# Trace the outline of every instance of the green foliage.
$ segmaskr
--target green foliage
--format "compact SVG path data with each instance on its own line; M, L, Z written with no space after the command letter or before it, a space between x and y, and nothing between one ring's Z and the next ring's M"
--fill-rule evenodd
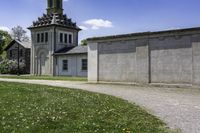
M81 43L82 46L87 46L88 44L87 40L82 40Z
M17 61L15 61L4 59L4 60L0 62L0 73L3 74L17 74L18 72L18 65ZM24 73L25 64L24 63L20 63L19 66L19 73L22 74Z
M1 57L3 61L4 58L5 60L7 56L7 52L5 51L3 51L0 57L0 59ZM0 60L0 61L1 61L1 60Z
M145 111L136 105L120 99L110 96L78 90L55 87L36 85L13 83L0 82L0 131L6 133L16 132L23 133L130 133L167 133L168 131L165 124L157 118L149 114Z
M5 31L0 30L0 57L2 54L4 49L12 40L12 39L9 33Z

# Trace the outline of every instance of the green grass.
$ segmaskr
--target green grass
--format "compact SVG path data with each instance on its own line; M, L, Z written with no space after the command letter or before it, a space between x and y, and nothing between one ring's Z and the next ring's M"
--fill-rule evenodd
M138 106L136 105L115 97L105 95L78 90L54 87L35 85L22 84L18 83L14 83L0 82L0 132L7 133L166 133L170 131L166 128L166 124L154 116L149 114Z
M11 75L12 76L8 76L4 75L6 76L1 75L0 78L4 78L19 79L23 79L38 80L54 80L69 81L87 81L87 78L85 77L76 77L62 76L57 77L49 76L22 76L24 75L19 76Z

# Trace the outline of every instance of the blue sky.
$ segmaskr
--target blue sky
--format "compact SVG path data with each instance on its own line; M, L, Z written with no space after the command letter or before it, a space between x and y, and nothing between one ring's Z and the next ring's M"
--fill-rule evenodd
M69 0L64 3L64 12L74 21L85 30L81 31L79 35L79 40L81 40L89 37L100 36L138 32L149 31L154 31L171 29L178 28L200 27L200 0ZM0 9L0 29L10 29L15 26L20 25L26 28L32 24L32 21L36 20L39 17L45 12L46 14L47 0L1 0Z

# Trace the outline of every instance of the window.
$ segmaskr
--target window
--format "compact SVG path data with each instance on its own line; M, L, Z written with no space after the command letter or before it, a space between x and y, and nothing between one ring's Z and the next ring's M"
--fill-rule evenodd
M73 35L69 34L69 42L71 45L72 41L72 36Z
M13 54L12 50L10 50L10 56L12 59Z
M20 54L21 58L23 55L23 51L24 50L20 49Z
M82 70L87 70L88 68L87 69L88 62L87 64L87 59L82 59Z
M48 32L45 32L45 42L48 42Z
M68 39L67 37L69 36L66 34L64 36L64 42L67 43Z
M44 33L41 33L41 42L44 42Z
M60 33L60 41L62 44L63 40L63 33Z
M38 32L37 37L37 43L41 42L40 41L40 34Z
M68 69L68 60L63 60L63 70L67 71Z

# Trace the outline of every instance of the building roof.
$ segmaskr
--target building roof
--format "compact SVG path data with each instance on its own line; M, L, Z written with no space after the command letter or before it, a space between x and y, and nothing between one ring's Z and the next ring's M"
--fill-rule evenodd
M56 55L62 55L77 54L84 54L88 52L87 47L88 46L79 46L73 47L75 46L71 47L65 47L59 50L54 53Z
M151 31L147 32L143 32L133 33L128 34L116 35L108 36L98 37L88 38L87 41L98 41L105 40L114 39L123 38L127 38L141 36L145 36L156 35L168 33L181 33L193 31L200 31L200 27L196 27L192 28L178 29L171 30L159 31L149 32Z
M6 50L7 50L13 45L16 43L20 44L21 46L27 49L31 49L31 42L27 42L15 40L13 40L10 44L9 43L5 49Z
M75 24L77 23L72 22L72 20L67 17L68 16L64 14L64 15L62 14L54 13L52 14L43 14L43 16L38 18L38 20L33 22L32 27L31 25L28 29L38 28L43 27L54 25L64 27L73 29L78 30L82 30Z

